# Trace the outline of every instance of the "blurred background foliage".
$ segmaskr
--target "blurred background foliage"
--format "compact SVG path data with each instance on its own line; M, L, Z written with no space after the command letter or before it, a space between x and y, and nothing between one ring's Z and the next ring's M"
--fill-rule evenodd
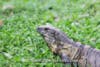
M100 8L100 0L0 0L0 67L38 67L60 67L64 66L60 63L53 63L55 62L49 63L33 63L34 60L39 59L48 59L60 60L59 57L54 57L52 53L50 51L42 37L37 33L36 28L40 25L42 25L48 23L52 24L54 26L59 28L65 32L69 37L70 38L77 42L77 41L82 43L83 44L88 44L93 47L97 49L100 49Z

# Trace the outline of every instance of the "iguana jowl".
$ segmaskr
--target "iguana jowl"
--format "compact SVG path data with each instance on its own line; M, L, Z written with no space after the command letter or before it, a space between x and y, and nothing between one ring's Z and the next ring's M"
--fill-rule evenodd
M75 61L78 62L81 67L100 67L100 50L95 50L97 49L91 48L92 47L86 45L86 46L79 43L77 43L68 38L65 33L64 33L58 29L50 25L42 25L44 26L39 26L37 29L37 30L43 37L48 44L49 49L50 48L52 52L60 56L62 60L62 61L66 63L67 62Z

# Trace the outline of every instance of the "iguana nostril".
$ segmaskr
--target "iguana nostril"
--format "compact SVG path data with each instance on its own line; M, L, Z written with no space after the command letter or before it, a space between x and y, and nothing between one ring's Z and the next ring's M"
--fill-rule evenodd
M37 30L39 33L41 30L41 28L38 27Z

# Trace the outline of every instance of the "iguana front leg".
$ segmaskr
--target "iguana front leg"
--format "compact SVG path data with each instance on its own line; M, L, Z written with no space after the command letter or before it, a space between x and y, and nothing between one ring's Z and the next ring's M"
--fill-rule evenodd
M71 61L67 55L63 53L64 54L60 54L62 55L60 56L63 63L64 63L64 67L66 67L66 64L69 64L70 62L71 66L72 67L74 67L73 61L72 63Z

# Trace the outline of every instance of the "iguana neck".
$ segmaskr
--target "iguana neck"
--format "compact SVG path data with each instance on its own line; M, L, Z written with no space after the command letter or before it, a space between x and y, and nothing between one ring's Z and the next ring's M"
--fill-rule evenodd
M68 43L66 40L66 45L69 46L67 45L71 45L71 49L70 53L71 57L70 55L71 60L75 61L73 60L75 60L79 61L78 60L82 59L82 57L86 54L85 47L85 46L78 42L76 43L70 40L69 41Z

